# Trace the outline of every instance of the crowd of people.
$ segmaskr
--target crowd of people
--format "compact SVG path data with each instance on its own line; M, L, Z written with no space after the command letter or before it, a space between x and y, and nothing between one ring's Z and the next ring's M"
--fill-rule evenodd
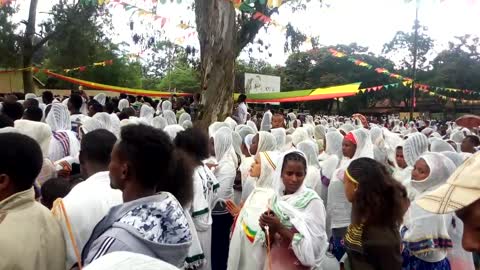
M475 259L480 249L480 164L478 130L461 127L453 122L418 120L406 123L392 115L377 119L368 119L362 115L336 116L284 113L265 104L263 112L255 113L247 107L245 95L240 95L231 116L213 123L205 131L193 125L202 104L198 94L192 98L174 97L159 100L123 95L112 98L102 93L90 98L84 91L73 91L69 97L59 97L46 90L40 98L31 93L24 96L7 95L0 100L0 217L0 269L52 270L63 269L164 269L247 270L339 269L466 270L475 269Z

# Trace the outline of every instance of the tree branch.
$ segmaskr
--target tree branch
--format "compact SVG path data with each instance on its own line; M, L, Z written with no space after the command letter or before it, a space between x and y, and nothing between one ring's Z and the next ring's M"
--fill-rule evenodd
M57 34L57 31L53 31L53 32L49 34L40 40L38 43L33 46L32 51L33 53L40 49L40 48L54 36Z
M236 43L235 54L238 58L238 56L244 48L247 45L253 41L258 32L265 24L259 20L253 18L253 13L249 21L242 25L236 36ZM269 17L274 13L278 12L278 8L276 8L269 10L266 7L266 5L262 5L258 2L255 4L256 8L256 12L260 12L265 15Z

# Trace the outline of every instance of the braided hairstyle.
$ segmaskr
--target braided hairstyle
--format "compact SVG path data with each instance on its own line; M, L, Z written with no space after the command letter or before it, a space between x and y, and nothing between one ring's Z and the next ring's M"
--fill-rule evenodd
M398 226L402 223L402 219L405 211L406 190L402 185L393 178L384 165L370 158L359 158L351 162L347 170L351 177L359 183L352 202L352 223L356 224L365 223L363 224L386 226Z
M305 171L305 175L306 173L306 171L307 165L305 157L300 154L296 152L293 152L286 155L285 155L282 166L282 173L288 161L296 161L300 162L304 165Z

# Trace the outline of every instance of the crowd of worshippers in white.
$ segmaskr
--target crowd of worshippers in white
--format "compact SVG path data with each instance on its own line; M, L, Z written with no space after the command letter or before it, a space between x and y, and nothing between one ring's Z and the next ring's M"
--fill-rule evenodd
M444 182L456 169L476 152L480 140L472 130L447 122L446 128L420 121L405 124L392 116L382 125L368 123L364 117L316 116L307 115L301 122L294 113L283 114L266 111L259 125L250 120L245 104L241 103L231 118L209 125L208 132L192 127L192 119L187 112L174 113L170 100L163 101L155 108L146 103L139 105L136 116L121 120L117 113L97 112L89 117L85 103L75 105L67 99L44 104L39 98L43 114L41 122L22 119L14 121L14 126L0 128L0 146L5 154L0 165L0 269L189 269L238 270L341 269L394 269L419 270L474 269L472 254L461 247L462 221L453 214L437 215L427 212L416 204L416 200ZM69 173L79 164L84 181L75 181ZM117 103L120 111L132 107L128 100L122 99ZM93 98L104 107L106 96L101 94ZM28 172L14 171L25 164L29 164ZM35 166L36 150L40 155L40 166ZM39 199L51 212L36 203ZM152 268L132 268L139 265Z

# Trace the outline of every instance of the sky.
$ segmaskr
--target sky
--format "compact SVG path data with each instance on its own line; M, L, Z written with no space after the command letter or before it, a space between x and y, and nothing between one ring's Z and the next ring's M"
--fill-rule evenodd
M285 25L289 22L309 36L318 36L321 45L349 44L355 42L360 45L369 47L370 51L380 55L384 44L392 39L397 31L410 31L413 25L415 16L415 0L410 2L403 0L324 0L325 5L321 7L314 1L308 4L307 10L293 13L289 8L283 7L272 18L280 24ZM453 40L455 36L469 34L480 37L480 0L419 0L419 19L421 24L428 27L427 33L435 40L434 55L446 47L449 41ZM173 41L184 38L183 46L192 45L198 47L198 40L194 28L182 29L178 27L180 20L194 25L194 12L186 9L186 4L158 4L157 15L163 16L168 19L164 27L166 37ZM253 57L263 59L274 65L283 65L288 56L283 49L285 40L284 35L280 27L270 26L267 31L261 30L257 37L272 44L268 52L272 52L272 57L254 52ZM132 43L128 20L132 12L125 11L122 7L111 7L115 34L114 41ZM160 29L160 20L153 20L152 16L139 16L135 13L134 18L136 31L147 32L155 28ZM37 23L44 19L54 0L39 0ZM15 16L14 21L25 20L28 16L28 0L15 0L20 7L20 12ZM148 0L122 0L141 7L148 7ZM125 49L132 53L139 53L141 49L132 44ZM248 60L248 54L244 52L239 58ZM312 45L306 44L301 48L307 50Z

